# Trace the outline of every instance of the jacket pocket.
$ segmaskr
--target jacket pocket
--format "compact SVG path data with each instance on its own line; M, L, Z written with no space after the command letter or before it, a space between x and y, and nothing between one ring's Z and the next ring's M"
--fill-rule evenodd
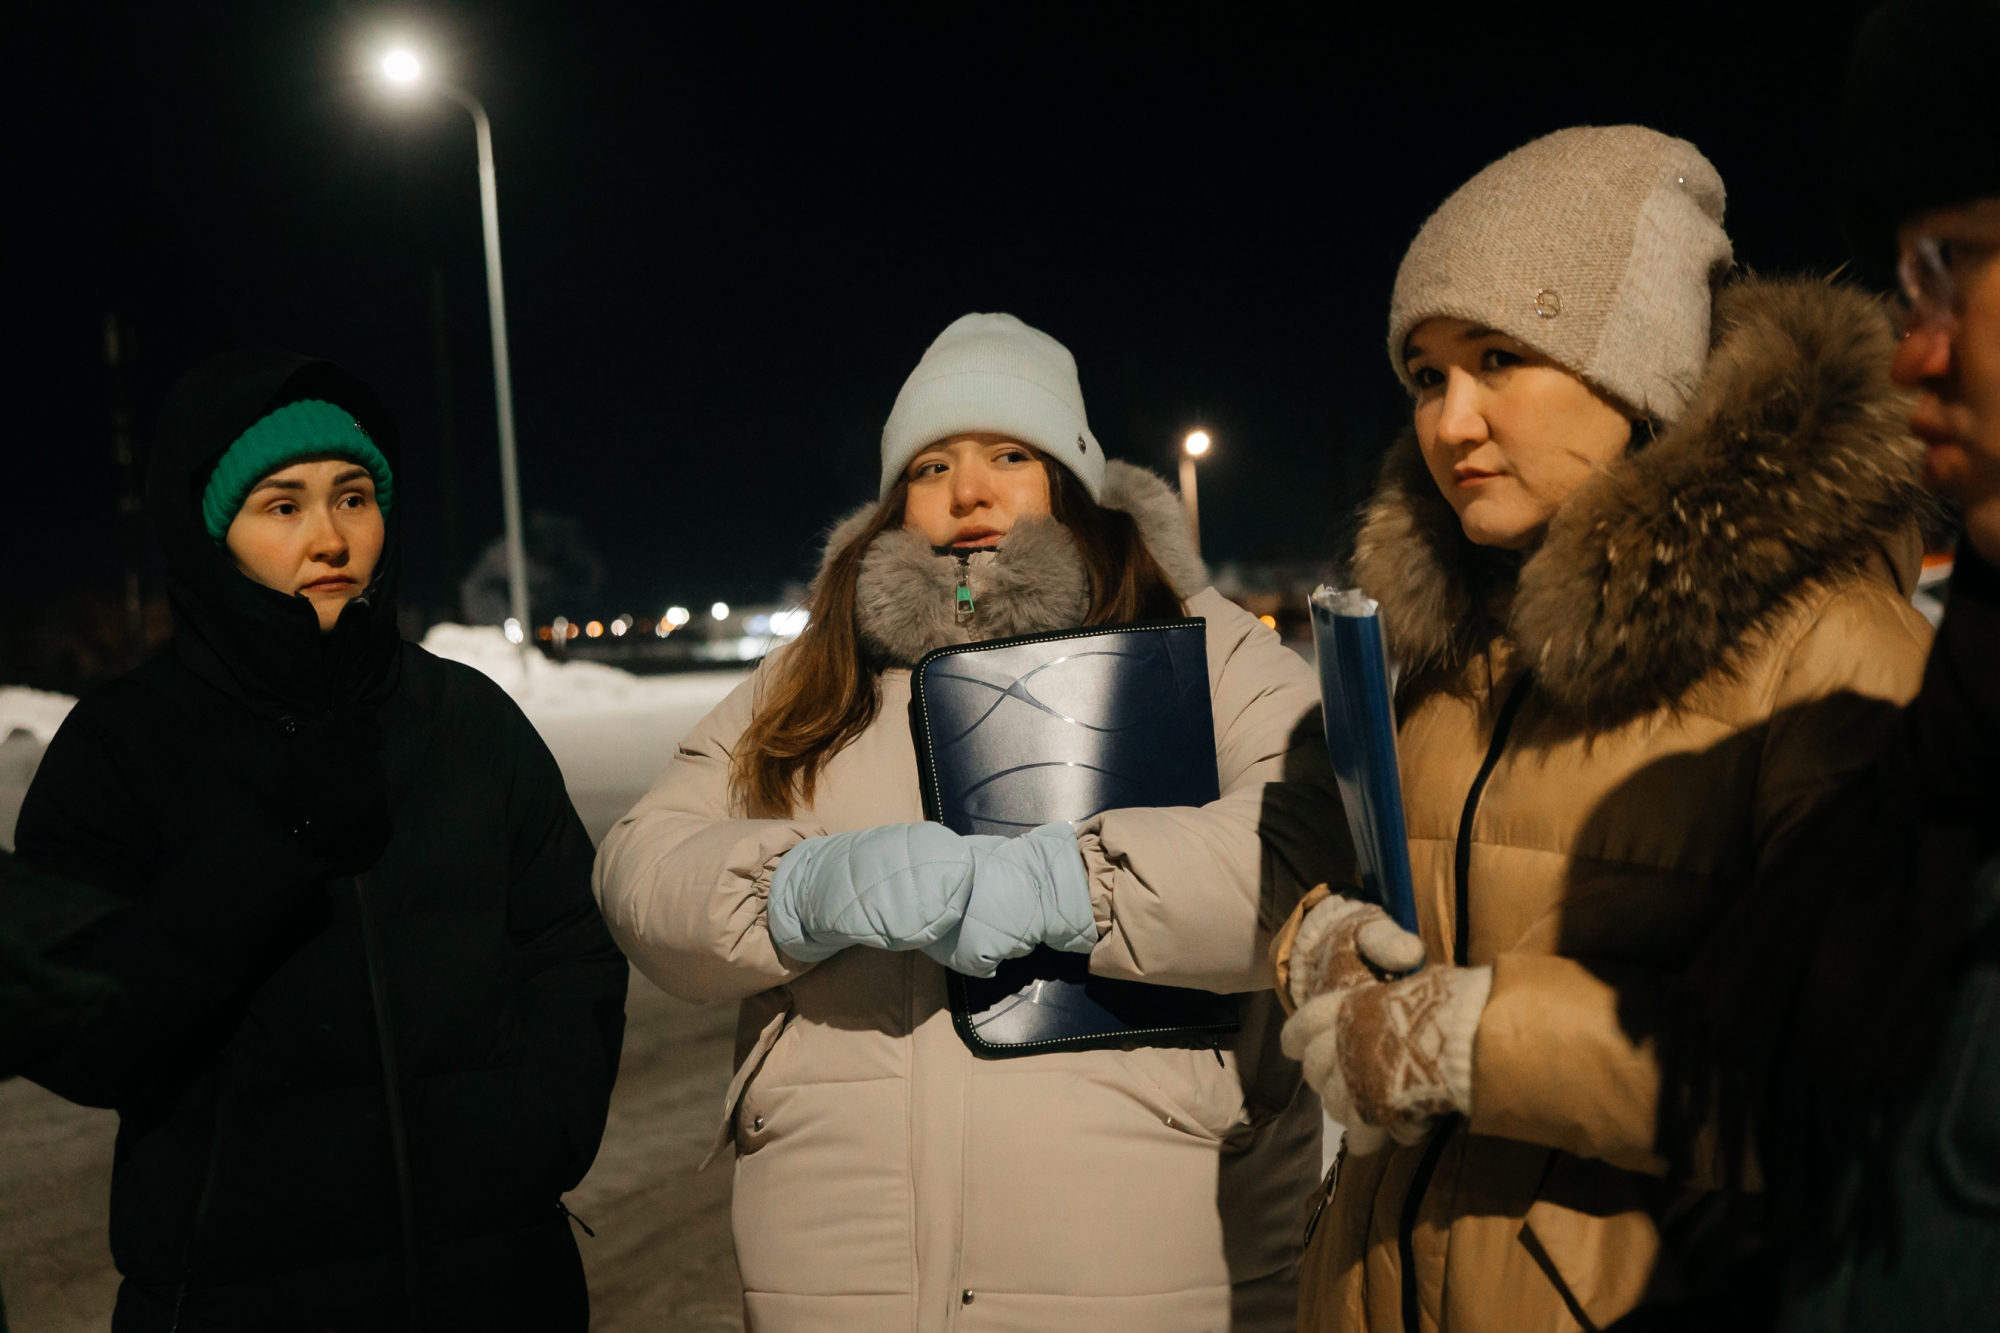
M1234 1053L1207 1048L1141 1047L1131 1051L1109 1053L1127 1073L1136 1099L1155 1113L1167 1126L1219 1142L1247 1122L1244 1092L1237 1076Z
M1535 1201L1526 1212L1520 1239L1579 1325L1586 1329L1605 1329L1639 1304L1645 1295L1662 1248L1659 1227L1652 1213L1649 1181L1602 1162L1555 1151Z
M756 1042L738 1068L726 1092L720 1121L709 1151L698 1168L704 1170L723 1149L736 1140L736 1114L744 1093L761 1068L792 1018L794 1010L788 1007L771 1017L762 1030Z

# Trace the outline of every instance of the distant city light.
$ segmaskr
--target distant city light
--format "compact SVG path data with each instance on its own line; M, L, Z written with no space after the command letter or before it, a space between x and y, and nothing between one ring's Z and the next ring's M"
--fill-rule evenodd
M718 601L710 607L710 614L713 619L719 622L728 620L730 613L730 608L726 602Z
M666 638L672 631L674 626L668 619L662 618L657 624L654 631L658 638Z
M604 635L605 627L601 621L591 620L585 628L585 632L589 637L596 638Z
M506 639L513 644L519 644L523 642L525 636L520 620L510 617L505 620L503 628Z
M1185 438L1184 445L1187 454L1194 457L1198 457L1206 453L1211 446L1212 442L1210 435L1204 430L1196 430L1189 433Z
M382 73L390 82L401 85L414 84L422 75L422 64L414 54L406 49L396 48L386 53L381 62Z
M809 612L803 609L791 609L773 613L769 618L769 632L774 636L789 638L796 637L803 632L809 622Z
M634 622L631 617L621 615L610 623L609 628L611 633L615 636L623 636Z
M565 643L576 627L572 626L565 617L557 616L551 625L553 641L559 646Z
M676 628L687 624L691 618L691 614L688 609L682 606L675 605L668 608L665 614L665 622L669 625Z
M553 636L553 631L551 626L545 625L538 628L537 635L540 640L546 642L551 640Z

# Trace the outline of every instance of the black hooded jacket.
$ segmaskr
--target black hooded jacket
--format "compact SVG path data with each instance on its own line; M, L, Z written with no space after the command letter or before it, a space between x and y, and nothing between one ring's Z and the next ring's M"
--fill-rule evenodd
M292 400L321 397L353 412L395 467L394 423L366 388L328 363L258 350L213 359L180 383L163 414L149 480L148 502L165 555L176 629L172 652L79 702L50 746L20 813L16 847L24 865L105 889L128 901L50 955L117 982L124 999L28 1074L63 1097L121 1111L112 1189L111 1250L124 1278L113 1329L402 1329L415 1291L426 1329L585 1329L588 1305L579 1258L557 1197L582 1179L598 1147L620 1050L627 972L590 895L592 851L551 756L520 710L487 677L400 641L395 622L396 516L373 584L324 635L310 604L247 579L202 528L199 495L223 450L262 415Z

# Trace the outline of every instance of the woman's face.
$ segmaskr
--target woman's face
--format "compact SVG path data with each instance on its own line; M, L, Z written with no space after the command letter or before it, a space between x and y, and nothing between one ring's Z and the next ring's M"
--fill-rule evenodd
M1020 518L1050 514L1049 478L1040 457L1029 447L992 432L955 436L921 450L907 466L908 493L904 521L905 528L923 533L932 546L968 549L995 546Z
M1515 550L1538 547L1553 516L1578 487L1629 449L1632 418L1569 371L1514 338L1457 318L1438 317L1419 323L1405 342L1406 365L1419 390L1413 416L1421 450L1435 482L1456 511L1468 538L1477 544Z
M384 519L376 502L375 483L366 468L343 458L297 462L263 477L247 497L225 536L225 544L240 571L255 581L286 594L306 597L314 606L322 631L331 631L346 603L367 590L385 543Z

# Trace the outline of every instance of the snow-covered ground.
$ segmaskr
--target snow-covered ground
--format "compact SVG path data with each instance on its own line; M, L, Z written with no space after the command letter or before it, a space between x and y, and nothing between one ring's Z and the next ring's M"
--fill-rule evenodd
M431 628L423 645L438 656L465 663L492 677L522 706L561 766L571 798L594 842L648 789L691 727L747 676L744 668L643 678L599 663L553 663L538 653L523 655L495 628L444 624ZM15 687L0 687L0 847L11 850L18 809L43 750L76 700L68 696Z
M0 849L11 850L19 807L46 746L76 701L71 696L12 686L0 687Z
M747 676L745 669L642 677L594 662L552 662L536 651L523 655L497 628L441 624L428 631L422 646L439 656L471 665L494 679L522 706L561 766L570 796L594 842L648 790L686 732Z

